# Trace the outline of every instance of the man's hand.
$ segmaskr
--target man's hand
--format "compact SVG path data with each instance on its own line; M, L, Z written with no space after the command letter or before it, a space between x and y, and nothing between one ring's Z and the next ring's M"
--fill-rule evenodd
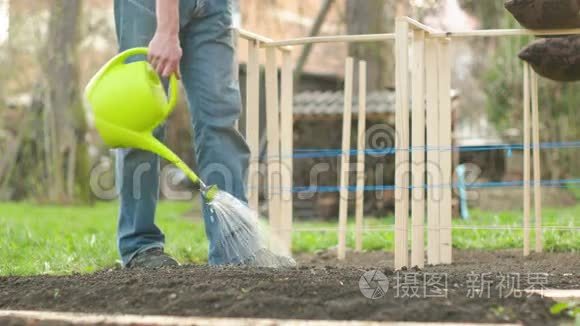
M164 77L168 77L175 73L180 78L179 66L182 55L182 49L180 45L179 34L179 0L157 0L157 30L152 40L149 45L149 51L148 60L159 74Z
M180 77L179 66L182 55L182 51L178 35L157 31L153 39L149 45L149 51L148 60L159 74L164 77L168 77L175 73Z

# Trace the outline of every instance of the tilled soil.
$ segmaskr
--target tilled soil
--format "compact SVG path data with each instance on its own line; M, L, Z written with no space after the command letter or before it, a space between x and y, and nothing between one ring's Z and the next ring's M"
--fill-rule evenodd
M549 309L554 304L553 300L516 291L531 288L580 289L580 255L576 253L557 253L535 254L525 258L517 251L482 252L478 251L454 251L454 264L445 266L427 266L423 270L413 269L398 272L392 271L392 254L379 252L348 254L346 263L338 262L331 251L310 255L299 255L300 268L286 270L228 267L187 266L171 269L149 270L109 270L87 275L19 277L0 277L0 309L45 310L73 312L222 317L253 317L260 318L407 321L523 322L530 325L556 325L561 317L551 315ZM383 282L360 283L374 290L379 286L386 294L375 290L376 300L364 296L358 286L365 271L378 271L386 275L388 285Z

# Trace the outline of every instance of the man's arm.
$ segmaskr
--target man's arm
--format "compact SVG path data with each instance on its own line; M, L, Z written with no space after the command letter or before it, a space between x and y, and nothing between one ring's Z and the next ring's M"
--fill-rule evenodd
M180 45L179 36L180 25L179 18L179 0L156 0L157 22L157 30L149 46L149 53L148 60L153 66L158 73L164 77L168 77L174 73L179 74L179 65L182 55L182 50Z

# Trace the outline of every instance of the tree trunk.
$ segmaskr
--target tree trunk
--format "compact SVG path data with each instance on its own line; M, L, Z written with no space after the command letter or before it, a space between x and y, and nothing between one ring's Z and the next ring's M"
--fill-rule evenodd
M360 34L383 33L391 32L394 25L394 18L396 15L398 1L392 0L347 0L346 7L347 34ZM367 86L369 91L371 91L394 87L394 67L393 42L360 42L360 43L349 43L349 55L357 59L363 60L367 61Z
M79 89L78 45L80 40L80 27L82 11L82 1L59 0L51 0L47 43L41 57L45 81L46 96L45 119L45 140L48 201L59 202L88 201L90 197L89 188L89 170L88 153L85 137L87 126Z

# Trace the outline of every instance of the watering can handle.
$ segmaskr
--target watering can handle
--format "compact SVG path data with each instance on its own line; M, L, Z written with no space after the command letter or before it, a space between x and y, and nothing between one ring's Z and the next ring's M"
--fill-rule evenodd
M137 47L126 50L120 53L110 60L103 70L103 72L107 71L110 68L124 63L129 58L136 55L147 55L149 51L147 47ZM172 74L170 77L169 93L169 97L166 109L166 113L167 115L171 113L177 104L179 92L178 80L176 74Z
M169 115L177 105L179 90L178 80L176 75L175 73L170 76L169 93L169 97L167 107L167 115Z

